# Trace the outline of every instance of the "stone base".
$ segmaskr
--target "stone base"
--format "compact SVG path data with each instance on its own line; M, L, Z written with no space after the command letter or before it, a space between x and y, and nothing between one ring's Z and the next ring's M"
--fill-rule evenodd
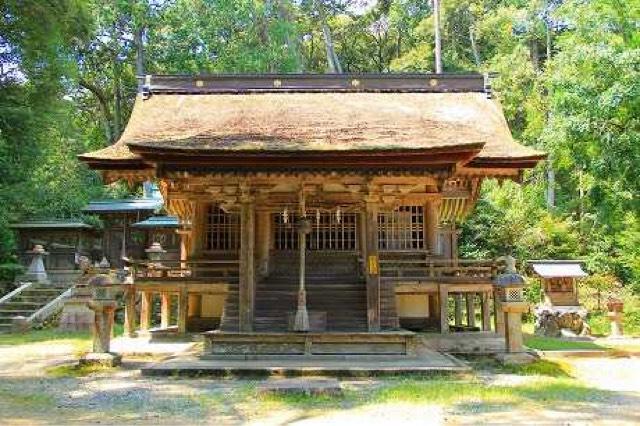
M108 367L115 367L120 365L122 360L122 356L118 354L110 353L92 353L87 354L80 359L78 363L82 366L91 365L98 365Z
M24 333L30 330L31 326L31 325L26 317L21 316L17 316L12 318L11 329L12 332L17 333Z
M536 356L530 353L524 352L518 352L516 353L503 353L495 355L495 359L503 365L522 365L531 363L537 360Z
M85 301L77 302L75 300L65 303L59 322L59 330L64 331L92 331L95 319L95 313L89 309Z

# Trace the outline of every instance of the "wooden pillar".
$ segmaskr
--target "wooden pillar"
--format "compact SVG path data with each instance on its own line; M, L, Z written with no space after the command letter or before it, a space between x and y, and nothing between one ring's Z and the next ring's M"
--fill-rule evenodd
M171 306L171 294L166 292L161 292L161 328L168 328L170 324Z
M439 294L440 316L440 330L442 334L449 333L448 302L448 298L449 294L448 289L448 285L444 284L439 284Z
M183 334L187 333L188 311L188 289L185 284L180 287L178 302L178 319L177 323L178 329L178 333Z
M463 311L462 313L463 298L461 293L456 293L454 296L455 314L454 312L455 321L455 325L459 327L462 326L462 317Z
M458 244L458 239L460 232L456 227L455 222L453 225L452 223L451 240L451 258L453 262L453 266L457 266L458 264L459 255Z
M430 319L433 321L439 321L440 316L439 318L440 312L439 313L438 295L435 293L430 293L427 295L428 299L428 304Z
M176 231L179 236L180 245L179 246L179 258L181 262L180 266L183 276L189 265L185 262L188 260L190 231L184 229Z
M254 305L255 280L254 259L255 231L255 207L252 197L243 194L241 201L240 223L241 231L239 284L239 330L242 332L249 332L253 330Z
M140 324L140 331L148 331L150 327L151 323L152 305L153 297L153 293L146 291L142 291L141 294Z
M124 308L125 312L124 325L124 337L134 337L136 328L136 309L135 305L136 301L136 291L134 285L128 285L125 290L124 297Z
M257 266L256 269L260 276L264 277L268 275L269 271L269 259L271 244L271 212L268 210L259 210L256 215L257 226L256 249Z
M202 294L189 294L188 299L188 317L200 317L202 309Z
M439 209L441 201L441 198L434 198L427 201L425 205L425 219L426 243L431 255L439 254L438 241Z
M378 199L374 196L369 196L365 201L365 218L366 240L366 248L367 258L365 259L366 265L367 307L368 331L380 331L380 285L379 264L378 241Z
M475 327L475 293L466 293L466 303L467 327Z
M482 305L481 309L482 313L482 331L491 331L490 303L490 292L483 292L481 295L482 300Z
M505 335L504 316L502 305L500 299L499 289L494 289L494 317L496 333L503 336Z

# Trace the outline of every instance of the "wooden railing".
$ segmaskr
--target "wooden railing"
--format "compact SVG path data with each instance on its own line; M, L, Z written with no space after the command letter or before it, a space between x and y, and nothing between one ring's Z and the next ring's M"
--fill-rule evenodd
M135 281L205 281L213 279L222 279L226 281L230 281L237 280L239 269L239 261L235 259L219 260L182 260L142 261L125 259L125 264L129 267L131 274Z
M423 259L380 259L380 266L381 278L391 280L419 280L432 279L435 281L454 281L467 280L484 282L489 281L496 275L500 265L493 260L453 259L421 258Z

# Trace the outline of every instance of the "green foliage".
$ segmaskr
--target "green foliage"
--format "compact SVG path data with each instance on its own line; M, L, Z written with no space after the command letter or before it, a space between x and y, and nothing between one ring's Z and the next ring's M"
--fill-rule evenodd
M7 0L0 5L0 236L0 262L11 262L14 243L8 224L32 216L77 216L86 200L101 196L121 196L130 189L116 186L103 189L98 176L74 160L77 154L114 143L124 128L137 92L136 74L157 73L252 72L326 72L328 60L323 24L330 33L335 52L345 72L433 71L434 19L429 2L414 0L381 1L366 5L352 0L209 1L201 0L96 2L81 0L64 0L53 2ZM544 199L548 184L544 165L523 175L522 184L485 182L475 211L463 225L461 253L470 257L495 257L511 252L521 260L535 258L584 258L589 271L610 276L640 293L640 181L636 176L640 161L640 67L639 2L608 0L551 2L511 0L444 1L441 12L444 70L496 72L492 85L515 137L524 143L546 150L555 175L555 207L548 208Z

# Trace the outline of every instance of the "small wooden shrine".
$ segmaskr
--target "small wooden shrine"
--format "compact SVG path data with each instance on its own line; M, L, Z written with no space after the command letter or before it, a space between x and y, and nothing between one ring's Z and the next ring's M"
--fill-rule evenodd
M49 271L68 270L76 270L79 256L86 256L90 258L95 250L95 243L98 233L91 225L78 220L59 220L50 219L27 221L10 225L17 235L17 252L22 265L28 267L31 261L32 256L29 252L37 245L41 245L49 254L43 258L45 268Z
M578 279L586 277L587 273L583 270L581 261L563 260L534 260L528 262L535 275L541 279L544 298L544 305L553 306L579 306L578 291Z
M79 157L93 169L101 170L106 182L156 180L163 195L165 210L178 218L179 258L162 258L160 249L130 261L134 282L127 291L127 332L136 330L135 294L141 293L140 328L143 333L153 326L150 306L158 295L162 302L162 330L175 326L178 332L210 330L205 336L213 353L244 353L250 349L279 354L322 353L401 353L408 348L404 327L448 333L459 329L491 332L494 279L498 266L491 260L459 259L457 251L457 225L474 207L483 178L519 180L523 170L534 167L545 155L515 142L484 76L477 74L364 74L360 75L250 75L146 76L125 132L116 144ZM171 303L178 303L178 318L171 317ZM496 327L500 329L501 315L496 315Z

